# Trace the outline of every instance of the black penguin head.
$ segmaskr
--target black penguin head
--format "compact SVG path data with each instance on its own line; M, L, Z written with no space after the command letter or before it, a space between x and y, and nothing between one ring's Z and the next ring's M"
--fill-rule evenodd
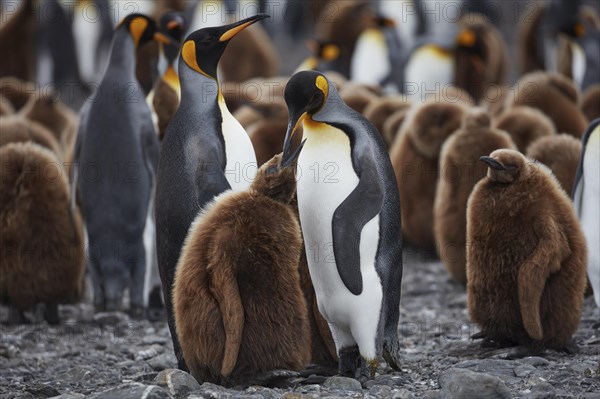
M188 26L185 18L183 14L179 12L172 11L164 14L160 20L160 27L161 31L165 32L171 37L178 41L182 40ZM171 64L175 60L179 52L179 45L166 45L164 48L164 52L167 59Z
M489 156L482 156L480 160L488 165L488 177L494 181L501 183L512 183L518 179L523 177L527 174L528 168L528 162L524 155L517 151L506 149L493 151Z
M217 76L217 65L230 40L236 35L243 30L256 22L269 17L267 14L258 14L235 23L219 27L204 28L196 31L189 35L183 44L181 51L181 57L188 67L208 77L216 80Z
M304 141L298 147L294 153L285 160L283 154L276 155L270 160L261 166L251 186L251 189L263 195L285 204L289 204L293 198L296 190L296 168L297 158L304 144Z
M291 148L294 136L299 126L304 119L313 115L319 111L324 105L328 98L330 88L329 83L325 76L319 72L313 71L302 71L293 75L285 87L284 96L289 112L288 126L284 143L283 154L284 159L291 157Z
M376 15L375 18L375 23L378 27L382 29L391 28L395 28L396 26L396 22L392 19L382 15Z
M466 28L459 32L456 38L456 44L458 49L464 51L469 54L481 56L483 59L485 47L483 43L482 37L483 33L483 27L477 26L475 27Z
M143 46L146 43L152 40L166 44L177 44L174 40L161 32L158 31L155 21L143 14L134 13L127 16L117 25L116 29L126 29L133 41L136 48Z

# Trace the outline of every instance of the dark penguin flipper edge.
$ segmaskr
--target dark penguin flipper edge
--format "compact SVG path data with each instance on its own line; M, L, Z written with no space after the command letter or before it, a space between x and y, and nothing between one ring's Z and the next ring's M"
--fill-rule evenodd
M70 183L70 208L72 211L76 209L79 204L80 206L80 199L78 193L78 172L79 174L78 162L80 154L81 146L81 134L78 134L76 139L72 162L72 170L69 175Z
M218 304L220 309L225 337L224 349L221 372L221 374L225 379L230 375L236 365L242 338L244 323L244 312L236 276L234 271L238 256L232 248L223 248L216 246L211 255L209 264L207 268L210 274L210 280L209 284L211 292ZM216 242L235 242L235 240L218 240L217 238Z
M360 260L360 243L362 230L367 223L380 213L383 200L383 190L377 185L372 184L376 181L377 176L369 176L376 166L365 165L357 187L350 194L339 206L334 213L332 223L334 256L339 274L345 286L355 295L361 295L363 288Z

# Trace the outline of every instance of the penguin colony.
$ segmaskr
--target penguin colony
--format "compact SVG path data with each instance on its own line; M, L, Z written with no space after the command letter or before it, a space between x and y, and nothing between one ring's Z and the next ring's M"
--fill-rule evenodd
M200 380L236 387L267 379L274 369L303 370L311 364L365 382L377 374L382 359L395 371L401 366L399 323L403 244L440 258L452 280L466 287L469 317L480 326L484 346L523 345L534 351L575 349L571 338L578 326L587 280L600 307L599 123L600 109L599 25L597 12L574 1L557 1L535 13L533 24L521 23L517 44L522 76L509 82L507 44L494 23L481 15L464 13L457 23L434 25L423 15L402 25L389 5L376 9L368 1L330 1L339 11L332 20L303 21L315 31L304 54L291 69L272 39L276 34L295 35L258 14L241 18L224 11L213 19L202 16L202 1L189 8L177 0L152 7L149 2L137 2L145 11L113 21L106 11L92 29L75 16L71 26L33 20L36 2L26 1L0 28L0 49L11 56L0 58L0 247L0 300L10 308L8 323L26 323L26 312L41 303L48 323L59 323L59 304L81 302L87 273L96 311L127 309L133 317L151 317L151 308L163 305L179 367ZM60 101L34 83L76 84L78 94ZM61 22L69 15L57 1L59 11ZM35 42L36 32L45 32L46 40ZM94 2L103 11L107 2ZM159 273L161 286L151 278Z

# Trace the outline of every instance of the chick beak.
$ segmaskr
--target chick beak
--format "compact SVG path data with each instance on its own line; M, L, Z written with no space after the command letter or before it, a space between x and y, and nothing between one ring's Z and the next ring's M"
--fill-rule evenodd
M237 22L232 24L223 26L222 29L223 33L219 39L219 41L224 42L231 40L233 37L246 28L255 23L271 16L262 13L256 15Z
M506 170L507 168L502 164L493 158L487 156L483 156L479 158L479 160L485 163L491 168L497 170Z

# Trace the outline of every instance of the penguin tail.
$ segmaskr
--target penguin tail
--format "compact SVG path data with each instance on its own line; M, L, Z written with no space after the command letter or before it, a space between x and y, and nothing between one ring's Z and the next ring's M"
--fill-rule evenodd
M236 241L228 238L223 240L216 237L208 270L210 274L210 289L213 296L218 303L221 314L225 336L224 349L221 371L221 376L226 379L232 372L236 364L241 344L244 324L244 311L237 281L236 270L236 266L238 259L238 255L236 250L233 245L226 244ZM217 245L222 242L225 245Z

